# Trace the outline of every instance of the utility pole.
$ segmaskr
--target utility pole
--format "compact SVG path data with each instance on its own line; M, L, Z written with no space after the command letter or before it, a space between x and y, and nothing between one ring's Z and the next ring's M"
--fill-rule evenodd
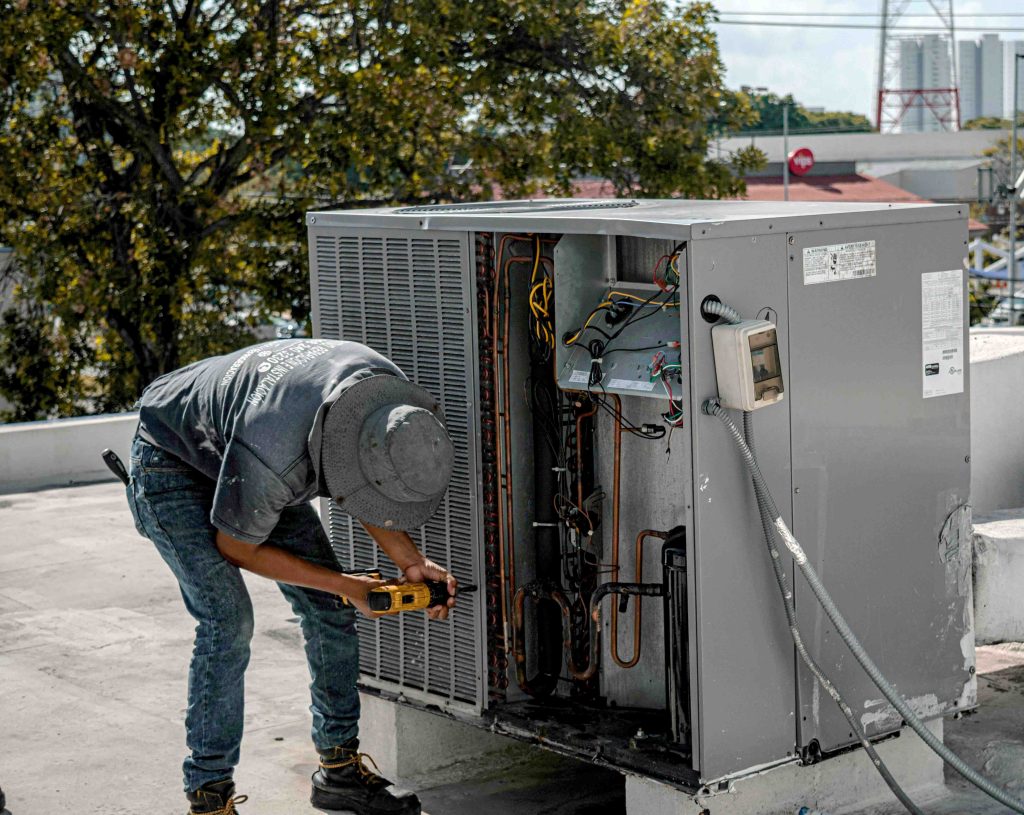
M1017 171L1017 152L1019 105L1019 65L1024 55L1015 52L1013 63L1013 114L1011 132L1009 179L1012 186L1009 205L1009 247L1008 266L1009 326L1015 325L1018 262L1016 256L1016 214L1017 202L1020 192Z
M789 145L788 139L789 103L783 103L783 140L784 138L783 160L784 200L789 202Z

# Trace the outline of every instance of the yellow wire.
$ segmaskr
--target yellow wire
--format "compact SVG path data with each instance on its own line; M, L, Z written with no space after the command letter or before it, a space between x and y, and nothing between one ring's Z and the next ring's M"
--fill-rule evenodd
M618 296L641 302L648 302L649 299L623 292L617 291L610 291L608 296ZM669 303L657 304L660 308L672 308L679 307L679 301L674 301ZM650 303L651 305L655 305L654 303Z

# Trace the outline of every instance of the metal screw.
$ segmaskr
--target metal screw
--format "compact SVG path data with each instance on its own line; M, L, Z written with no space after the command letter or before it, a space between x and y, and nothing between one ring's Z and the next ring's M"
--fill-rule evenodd
M795 243L795 237L794 235L790 235L788 239L789 246L790 245L794 245Z
M799 487L798 487L794 489L794 493L797 494L801 493L799 492L801 491Z
M316 222L316 217L314 216L310 216L310 224L315 224Z
M974 665L970 666L969 671L970 675L974 675L976 673L976 669Z
M965 463L970 463L971 459L970 455L966 455L968 456L965 456Z

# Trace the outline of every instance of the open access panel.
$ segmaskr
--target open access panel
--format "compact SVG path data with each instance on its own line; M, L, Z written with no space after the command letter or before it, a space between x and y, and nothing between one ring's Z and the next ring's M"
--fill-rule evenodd
M966 211L958 206L740 202L549 200L308 213L314 327L318 336L368 343L441 400L456 449L455 471L445 502L427 525L411 534L425 554L485 590L461 599L449 623L430 623L419 613L359 622L362 682L372 692L597 762L694 789L776 764L815 760L856 746L846 722L794 656L747 474L720 422L700 414L700 404L718 392L709 297L769 326L745 336L760 408L753 416L759 461L786 519L867 650L923 717L937 717L975 704L967 527L969 427L965 278ZM902 724L851 659L786 555L801 630L812 654L840 687L872 739L898 734ZM342 568L394 571L359 525L328 502L323 515Z

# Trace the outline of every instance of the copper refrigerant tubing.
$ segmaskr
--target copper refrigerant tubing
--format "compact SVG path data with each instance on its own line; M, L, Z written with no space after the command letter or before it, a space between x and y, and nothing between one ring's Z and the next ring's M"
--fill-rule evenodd
M635 603L633 629L633 655L630 660L624 661L619 657L618 630L617 626L618 604L613 604L613 620L611 628L611 653L614 660L620 667L627 669L634 667L640 660L642 639L641 626L642 597L637 596ZM667 540L668 532L647 529L640 532L636 538L635 553L634 582L643 584L643 550L644 542L649 539Z
M517 683L522 691L532 696L549 694L557 683L558 677L553 675L553 685L549 688L540 688L530 682L526 675L525 630L525 616L524 609L526 597L530 596L537 600L548 599L554 601L560 608L563 619L563 649L571 655L570 612L569 604L563 593L555 589L546 588L537 583L530 583L518 589L514 595L512 621L512 654L515 665ZM569 669L574 678L579 678L574 671L570 655L569 660Z
M610 569L612 581L618 581L620 569L619 553L620 533L621 475L622 443L621 398L617 395L612 395L614 406L613 484L612 504L611 557ZM641 599L637 598L634 613L633 640L633 655L630 660L623 660L619 653L618 603L612 603L610 625L610 654L613 660L620 668L629 669L635 666L639 661L641 649ZM638 583L642 582L642 554L643 540L648 537L667 538L666 533L645 529L637 538L636 549L636 562L634 580Z
M514 241L533 242L531 236L504 234L495 257L494 291L489 303L493 310L492 355L495 385L500 391L500 398L495 399L495 421L499 436L497 451L499 479L499 494L503 495L504 519L499 511L499 572L502 589L502 624L507 648L509 609L507 586L514 592L516 588L515 569L515 542L513 516L510 408L510 378L509 355L510 317L510 267L513 262L531 263L535 259L525 256L513 257L502 263L507 244ZM499 341L499 321L502 328Z
M623 400L616 395L612 395L612 400L615 406L614 443L611 462L611 582L618 581L618 506L621 502L622 496L623 446ZM631 668L618 657L618 603L611 603L611 657L620 668Z
M582 451L582 424L584 420L594 415L597 410L597 403L592 400L590 410L578 414L576 420L576 444L577 488L577 507L580 512L587 520L592 532L593 530L593 524L583 507L584 498L583 495L583 481L582 474L583 470Z
M496 257L496 265L501 265L501 273L495 273L494 312L494 337L498 335L498 322L500 316L502 324L500 353L495 342L494 363L497 381L497 369L500 358L502 390L501 399L496 401L496 419L502 430L504 445L499 444L499 470L502 474L505 511L505 522L503 526L501 550L503 555L500 571L503 584L507 573L507 584L514 593L516 589L514 516L512 483L511 424L510 416L511 402L509 347L511 308L510 268L513 263L533 264L536 257L526 256L513 256L503 261L506 244L513 242L534 242L533 236L505 234L501 239ZM540 261L553 270L553 260L542 256ZM557 240L541 239L542 243L555 244ZM499 288L503 283L503 290L499 299ZM503 603L503 613L507 605L506 599ZM505 626L507 631L507 616Z

